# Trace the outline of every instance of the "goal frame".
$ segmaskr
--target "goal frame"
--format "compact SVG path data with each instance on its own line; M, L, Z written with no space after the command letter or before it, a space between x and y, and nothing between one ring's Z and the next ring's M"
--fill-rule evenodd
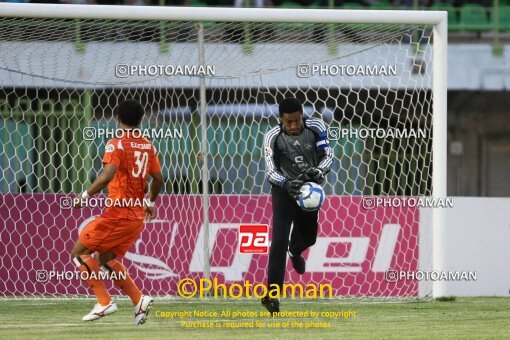
M252 22L284 22L362 24L412 24L433 25L433 55L433 79L432 86L433 104L432 129L433 133L432 150L432 197L437 198L445 198L447 194L447 60L447 11L381 10L300 9L238 8L182 7L92 5L26 4L0 3L0 16L7 17L42 18L77 19L150 20L169 21L174 20L203 21ZM444 271L444 233L445 221L442 209L438 208L432 210L432 271ZM434 298L445 296L445 283L435 280L432 285L432 293ZM201 108L206 105L201 97Z

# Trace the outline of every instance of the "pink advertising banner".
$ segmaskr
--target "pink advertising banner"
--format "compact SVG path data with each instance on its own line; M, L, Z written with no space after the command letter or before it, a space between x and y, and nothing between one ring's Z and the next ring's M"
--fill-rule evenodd
M287 282L307 284L331 284L334 296L418 296L418 282L388 280L387 271L417 271L419 255L419 209L408 207L393 208L385 207L366 208L359 196L329 196L321 210L317 243L303 254L307 261L307 272L302 276L294 272L289 260L286 276ZM77 272L71 261L70 251L82 228L101 213L102 208L65 209L67 196L51 194L1 194L0 199L0 215L3 225L0 231L0 238L3 250L0 255L0 295L40 295L89 294L86 284L78 278L58 276L54 273ZM155 295L177 295L177 283L184 278L202 278L204 265L204 233L201 196L189 195L164 195L157 198L157 219L146 223L140 237L133 245L122 261L145 293ZM239 224L269 224L269 241L272 228L271 198L267 195L214 195L210 198L209 221L210 268L212 277L227 285L249 280L253 284L266 282L268 254L239 253ZM111 293L120 293L113 287Z

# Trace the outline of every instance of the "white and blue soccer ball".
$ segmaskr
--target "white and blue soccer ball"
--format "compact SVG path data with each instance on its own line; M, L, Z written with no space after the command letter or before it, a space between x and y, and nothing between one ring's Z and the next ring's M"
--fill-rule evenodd
M306 211L315 211L319 210L325 199L325 193L323 189L319 184L312 182L307 182L300 189L301 193L296 200L300 208Z

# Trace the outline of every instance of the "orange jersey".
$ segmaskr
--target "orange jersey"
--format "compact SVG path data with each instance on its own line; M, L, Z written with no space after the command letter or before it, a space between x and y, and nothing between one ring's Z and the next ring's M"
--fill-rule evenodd
M126 133L122 138L113 138L106 144L103 160L103 164L114 164L118 167L114 178L108 185L108 196L115 205L106 208L102 216L108 218L117 218L135 220L144 220L144 208L142 204L145 194L147 175L162 171L158 158L157 152L154 146L150 141L142 137L136 138ZM115 204L120 201L122 204Z

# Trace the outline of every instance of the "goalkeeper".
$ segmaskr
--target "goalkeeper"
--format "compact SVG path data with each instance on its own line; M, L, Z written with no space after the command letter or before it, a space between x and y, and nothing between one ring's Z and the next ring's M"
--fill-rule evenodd
M303 111L302 104L295 98L287 98L279 103L279 112L280 124L272 129L265 135L264 146L266 169L266 177L272 186L271 190L273 215L272 241L269 254L268 273L268 282L269 294L261 300L263 306L271 313L279 312L279 300L275 296L275 290L281 291L285 277L286 253L289 252L293 268L301 275L305 272L305 261L301 254L316 242L318 227L318 211L309 212L300 209L294 198L299 195L301 186L306 182L312 181L321 184L332 163L332 152L329 146L325 124L320 119L312 118L303 118ZM293 226L291 234L291 223Z

